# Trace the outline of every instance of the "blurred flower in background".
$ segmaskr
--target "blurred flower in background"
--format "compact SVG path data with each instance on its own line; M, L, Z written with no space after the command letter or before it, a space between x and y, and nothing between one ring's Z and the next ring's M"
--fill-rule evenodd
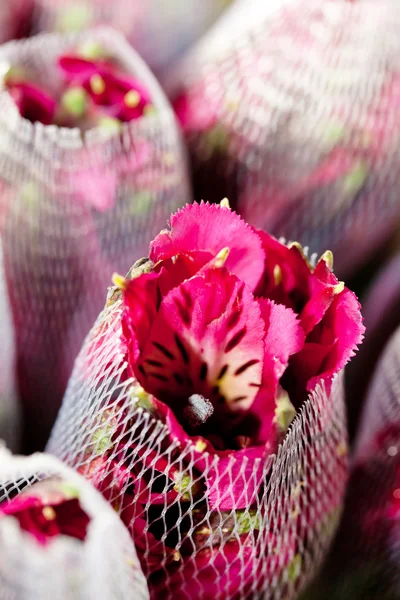
M109 25L122 32L154 71L159 75L168 67L195 41L200 37L222 12L231 0L167 0L115 0L111 2L107 0L35 0L35 8L33 22L33 31L79 32L99 24Z
M340 276L351 274L380 247L399 221L400 119L398 96L400 69L398 34L400 23L392 0L375 3L351 3L344 1L285 0L271 5L255 0L243 0L236 3L194 50L190 51L171 81L170 93L176 97L175 108L184 130L191 155L196 199L212 199L227 195L236 209L252 224L266 228L276 235L308 244L312 252L319 252L328 247L335 253L336 269Z
M0 447L0 575L1 595L5 598L25 598L33 600L48 598L70 599L75 598L98 598L102 600L133 597L139 600L148 600L149 596L146 583L133 545L126 530L115 512L84 478L51 456L38 453L30 457L15 456Z
M357 436L342 525L326 566L307 599L326 597L335 600L346 598L357 600L380 598L387 600L396 600L400 593L399 561L400 553L400 329L397 330L385 348L368 391L360 428Z
M118 33L107 28L70 37L60 34L45 34L19 42L12 42L0 48L0 59L6 68L3 79L5 86L0 92L0 120L3 133L0 142L0 179L2 183L0 198L0 228L3 244L5 273L15 329L18 384L23 408L25 448L32 450L44 447L57 412L78 350L96 315L104 303L105 290L114 270L127 271L133 259L143 255L150 232L157 233L170 212L191 199L185 154L173 112L159 86L147 67Z

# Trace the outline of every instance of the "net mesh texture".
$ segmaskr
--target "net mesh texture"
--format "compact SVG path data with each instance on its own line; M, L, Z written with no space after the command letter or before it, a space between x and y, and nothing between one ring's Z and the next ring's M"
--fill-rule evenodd
M398 6L394 1L368 2L290 0L267 3L260 0L239 0L188 55L170 80L169 93L176 98L176 109L184 128L193 164L196 199L215 200L227 196L237 211L249 222L276 235L308 244L318 252L330 247L335 255L335 270L341 277L348 276L385 240L399 220L400 208L397 185L400 163L398 90L400 67Z
M2 133L0 144L0 229L3 241L4 263L16 334L18 380L24 408L25 422L29 423L27 434L37 436L26 441L28 450L44 446L62 398L74 360L90 327L104 303L104 291L114 271L125 272L130 266L125 258L143 256L147 240L159 231L170 213L191 199L184 152L174 116L163 93L148 69L120 34L107 27L75 35L44 34L21 42L11 42L0 49L0 62L4 71L11 65L25 68L40 82L57 90L61 83L56 61L59 55L87 41L98 43L114 57L125 72L134 75L149 92L156 112L123 125L122 133L106 134L102 129L92 129L83 134L79 130L33 124L22 118L7 91L0 91L0 122Z
M14 517L7 516L0 519L0 598L6 600L40 599L49 598L64 600L80 599L84 600L116 598L120 599L129 598L145 600L149 597L146 583L134 547L127 531L114 511L86 480L51 456L43 454L35 454L30 457L13 456L2 447L0 451L0 503L16 497L21 491L27 492L35 483L52 479L69 486L79 493L79 503L90 519L86 539L81 541L65 536L58 536L45 546L40 545L30 533L22 530Z
M117 300L100 314L79 355L48 447L49 451L85 475L103 494L119 513L132 535L153 598L216 598L229 600L257 598L274 599L293 599L316 572L329 546L339 518L347 477L347 438L341 374L335 379L330 394L320 385L309 398L293 422L275 457L236 464L234 458L224 461L200 450L189 443L183 445L172 437L167 425L152 415L135 381L126 375L127 366L121 346L121 300Z
M343 520L328 563L315 587L314 595L306 599L325 597L331 600L350 598L357 600L371 600L378 598L385 600L396 600L400 593L399 560L400 554L400 328L391 338L378 364L369 390L353 456Z
M367 289L361 298L361 303L363 310L364 324L366 328L365 338L357 356L348 366L346 370L346 394L348 411L350 435L355 431L377 363L392 335L400 325L400 313L398 309L400 298L400 254L396 246L395 253L382 266L370 283Z

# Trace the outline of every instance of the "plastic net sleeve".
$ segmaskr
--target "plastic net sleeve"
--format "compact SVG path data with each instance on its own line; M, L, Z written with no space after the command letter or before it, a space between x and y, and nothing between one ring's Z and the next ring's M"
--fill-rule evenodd
M330 544L340 514L347 476L347 440L341 376L335 379L331 393L320 385L310 397L293 423L276 456L239 463L233 458L223 461L188 444L180 445L165 423L153 417L143 405L134 380L126 376L126 364L120 344L120 305L118 301L102 313L90 333L76 362L64 401L47 449L84 474L119 512L135 541L142 567L149 583L151 597L217 598L226 599L255 597L269 599L293 598L315 574Z
M230 11L186 58L177 70L174 83L177 112L182 122L192 159L196 199L217 200L226 195L247 221L276 235L308 244L319 253L331 248L335 255L336 270L342 277L352 272L383 243L400 218L396 184L399 168L397 81L399 76L398 28L396 4L391 0L378 3L290 0L270 4L253 0L233 4Z
M6 599L50 598L91 600L95 598L124 598L133 597L143 600L149 597L145 580L140 568L136 553L127 531L113 510L86 480L51 456L43 454L36 454L29 457L13 456L3 448L0 452L0 503L16 496L22 491L27 492L34 483L55 478L78 492L81 506L90 518L87 537L83 542L64 536L56 537L49 545L41 546L31 534L22 530L15 518L8 516L0 519L0 597Z
M355 430L373 376L379 360L389 340L400 324L400 315L398 309L400 298L400 256L398 252L384 264L372 281L361 300L366 331L365 338L357 356L347 368L346 380L349 415L349 423L350 433Z
M346 597L358 600L375 597L377 593L384 600L393 600L398 597L400 588L398 565L399 556L400 522L400 369L400 330L396 331L387 345L379 362L367 394L365 407L356 441L342 523L327 564L315 586L315 599L322 593L333 600Z
M191 200L185 152L173 112L153 75L121 35L107 27L75 35L45 34L5 45L0 49L0 60L3 71L12 66L22 67L35 76L38 82L53 86L56 93L61 81L56 59L60 54L88 41L100 44L114 57L125 72L136 77L149 92L155 109L155 113L124 124L122 132L106 133L100 129L92 129L83 134L80 130L33 124L22 118L7 91L0 89L0 125L3 133L0 142L0 224L4 253L4 265L9 291L16 337L18 382L24 410L24 419L37 427L30 427L28 434L35 431L36 439L27 439L27 448L37 448L46 442L66 385L74 359L92 323L104 303L104 292L114 271L125 273L131 265L129 261L143 255L148 240L159 231L172 211Z

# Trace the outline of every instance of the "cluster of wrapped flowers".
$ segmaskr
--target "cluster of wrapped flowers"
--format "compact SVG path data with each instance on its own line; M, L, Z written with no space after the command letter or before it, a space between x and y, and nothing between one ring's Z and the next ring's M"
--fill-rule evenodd
M0 437L12 441L17 429L16 399L19 395L26 451L44 447L58 412L46 454L22 460L0 449L0 586L9 597L113 597L295 600L314 577L328 554L344 508L343 523L318 589L355 598L378 583L389 598L400 590L395 568L399 554L400 493L397 337L392 343L374 379L350 471L342 371L363 339L364 329L358 299L334 273L332 247L339 276L355 271L389 237L399 216L397 186L399 126L397 121L398 31L389 0L381 4L307 0L264 5L258 0L238 0L219 24L167 79L179 122L147 66L118 33L106 27L74 35L44 34L0 47L0 309L2 320L0 347ZM364 395L372 368L397 319L397 261L376 289L366 313L370 333L349 385L348 407ZM87 1L71 13L84 32L88 23L113 22L124 1L112 5ZM36 0L36 9L40 29L70 29L65 1ZM132 34L128 17L148 12L133 1L118 27ZM192 195L181 131L189 151L195 190ZM159 231L172 211L168 229ZM360 39L370 41L359 53ZM153 53L144 45L146 60Z

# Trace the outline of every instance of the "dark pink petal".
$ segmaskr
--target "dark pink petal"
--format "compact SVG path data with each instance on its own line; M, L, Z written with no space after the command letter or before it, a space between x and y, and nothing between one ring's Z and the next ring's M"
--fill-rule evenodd
M336 295L342 292L344 286L337 279L324 260L320 260L317 265L309 280L309 290L310 298L303 308L300 313L300 318L303 329L307 335L322 319L332 303Z
M162 302L137 366L138 377L146 390L169 404L180 414L187 405L188 398L193 394L201 394L213 403L216 417L221 409L234 413L250 407L258 390L252 383L260 384L264 351L264 325L258 304L247 287L224 268L209 269L172 290Z
M67 81L72 82L81 82L88 80L93 75L99 72L99 65L94 61L88 60L74 54L65 54L59 58L58 64Z
M259 303L266 328L265 347L262 386L244 420L243 427L244 434L248 434L254 443L268 445L269 453L275 452L279 439L279 433L275 418L276 402L279 381L288 365L290 357L301 350L304 345L305 336L300 323L293 311L283 305L276 304L268 299L260 299ZM258 420L259 426L254 437L250 434L254 428L254 420ZM249 431L246 433L246 423L250 419Z
M300 351L304 345L305 337L302 326L296 314L290 309L280 304L276 304L272 301L268 299L260 299L259 304L265 324L266 333L265 340L264 379L264 387L269 388L268 381L273 371L277 380L279 380L288 364L290 356Z
M45 545L53 538L60 535L64 535L81 540L85 540L90 519L80 505L78 498L68 498L62 491L61 485L58 489L57 483L44 481L33 486L13 499L0 505L0 519L5 516L11 516L18 520L21 529L31 534L40 544Z
M201 204L194 203L185 207L172 216L170 222L171 231L162 231L150 245L150 258L155 262L169 258L180 253L188 253L200 251L208 254L207 262L224 248L228 247L230 252L226 262L226 267L246 283L253 290L257 285L264 268L264 255L258 235L235 213L227 208L202 202Z
M146 88L134 77L120 73L115 66L104 60L95 61L87 60L75 55L64 55L59 60L59 65L66 80L70 83L82 85L89 94L94 103L105 108L105 113L109 116L124 122L141 117L147 107L151 106L151 98Z
M336 295L333 300L320 323L313 329L307 337L304 349L290 360L290 369L294 375L297 385L306 387L308 391L313 390L320 380L327 380L340 370L355 353L356 348L363 338L364 328L360 311L360 306L354 293L346 288L340 293Z
M56 521L60 530L60 534L68 536L82 541L86 539L88 527L90 522L90 518L82 508L77 498L73 498L57 505L54 509L56 514Z
M9 92L17 106L22 117L27 119L32 122L40 122L46 125L53 123L55 113L56 103L54 99L42 89L30 83L22 82L9 82L7 85Z
M161 299L158 282L161 274L151 273L146 273L131 281L127 282L127 286L124 292L124 310L122 320L122 326L129 353L132 368L136 368L136 363L147 340L151 328L155 320Z
M258 230L257 232L261 240L265 255L265 261L263 275L255 293L261 297L268 298L278 303L293 309L298 314L309 298L310 294L310 288L311 270L298 246L294 245L289 248L265 232Z
M160 287L163 297L174 288L178 286L186 280L196 275L204 266L205 262L208 263L210 257L209 253L198 252L194 252L189 254L182 253L167 259L161 261L155 265L155 270L157 273L161 272L160 283Z

